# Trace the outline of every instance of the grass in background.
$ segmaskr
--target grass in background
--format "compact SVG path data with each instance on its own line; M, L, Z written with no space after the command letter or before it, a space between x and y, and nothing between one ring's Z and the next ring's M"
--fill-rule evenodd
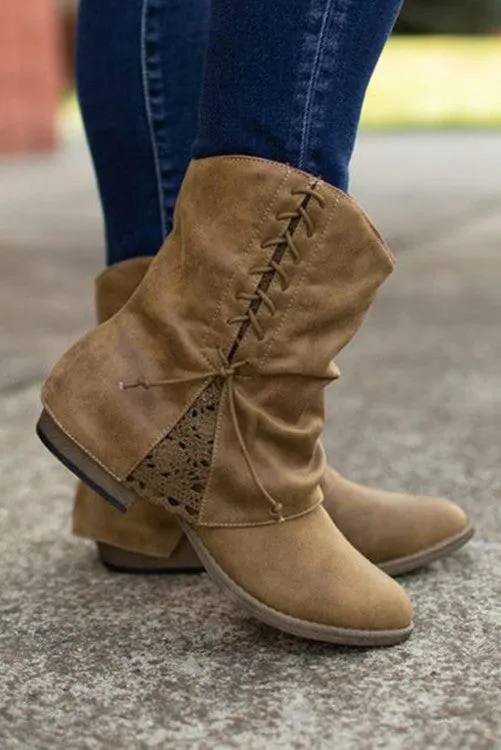
M369 129L495 127L501 126L501 37L396 37L391 38L381 57L368 91L362 117L362 127Z
M411 37L395 36L389 40L378 65L368 91L362 117L362 128L367 129L450 128L501 127L501 37ZM74 95L69 95L62 106L62 130L66 137L80 137L81 123Z

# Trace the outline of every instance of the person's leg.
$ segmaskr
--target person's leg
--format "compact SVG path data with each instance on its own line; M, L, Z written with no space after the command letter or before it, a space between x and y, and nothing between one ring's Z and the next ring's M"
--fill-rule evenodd
M290 164L319 176L345 191L348 185L348 166L352 153L365 91L376 63L397 16L402 0L278 0L266 3L253 0L213 0L210 36L198 134L194 147L194 157L236 154L258 156Z
M171 228L174 204L188 163L196 130L198 105L210 10L210 0L82 0L79 14L77 49L77 84L82 114L98 182L105 218L108 264L156 253Z

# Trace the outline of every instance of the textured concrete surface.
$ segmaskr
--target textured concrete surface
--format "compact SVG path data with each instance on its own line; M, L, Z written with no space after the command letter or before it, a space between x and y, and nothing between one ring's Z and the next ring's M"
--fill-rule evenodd
M92 545L73 539L68 529L73 479L43 450L33 435L40 381L53 360L91 320L91 277L101 264L101 231L91 172L83 149L79 146L53 158L0 164L0 564L0 749L5 750L267 749L364 750L484 750L501 748L501 293L501 135L369 136L361 140L355 167L354 190L392 241L400 261L359 338L338 360L345 376L329 390L328 449L337 466L353 477L388 487L448 494L471 513L479 532L469 547L447 560L402 580L416 606L416 632L408 643L393 649L358 652L296 641L254 623L217 592L206 578L117 577L99 568Z

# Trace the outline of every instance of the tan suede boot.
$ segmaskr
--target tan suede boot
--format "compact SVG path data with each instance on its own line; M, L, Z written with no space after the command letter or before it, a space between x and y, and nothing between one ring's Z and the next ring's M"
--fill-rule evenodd
M109 321L85 336L58 362L43 389L44 410L38 424L39 435L54 454L101 495L124 511L139 497L162 505L175 514L209 574L247 610L268 624L297 636L353 645L386 645L403 641L411 631L412 608L402 588L349 545L321 505L325 462L321 439L324 420L323 388L339 375L331 359L357 331L378 287L394 266L390 253L364 214L349 197L318 179L285 165L246 157L217 157L191 163L177 205L174 229L130 301Z
M455 503L443 498L410 495L374 489L352 482L328 467L323 482L324 506L337 526L351 543L367 558L391 575L407 573L441 558L459 549L473 536L474 531L465 514Z
M325 508L340 530L363 555L392 575L408 572L450 553L465 544L473 532L463 511L455 504L442 498L414 496L367 488L343 477L328 466L322 480ZM202 571L201 563L173 515L168 511L141 498L135 503L127 514L121 514L80 482L74 504L73 521L74 534L97 541L100 559L109 568L123 572L138 573L156 572L171 573ZM105 270L96 280L96 306L99 323L107 320L125 304L144 276L151 262L152 258L135 258L115 265Z

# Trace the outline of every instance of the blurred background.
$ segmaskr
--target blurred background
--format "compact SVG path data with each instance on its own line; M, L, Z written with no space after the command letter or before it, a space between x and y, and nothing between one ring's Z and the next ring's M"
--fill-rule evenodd
M501 96L496 95L501 89L501 2L497 0L406 0L394 34L383 55L368 94L363 121L364 128L469 127L497 127L501 125ZM31 0L27 4L15 0L2 0L0 11L0 154L52 148L63 135L78 129L78 118L73 92L73 57L78 0Z

